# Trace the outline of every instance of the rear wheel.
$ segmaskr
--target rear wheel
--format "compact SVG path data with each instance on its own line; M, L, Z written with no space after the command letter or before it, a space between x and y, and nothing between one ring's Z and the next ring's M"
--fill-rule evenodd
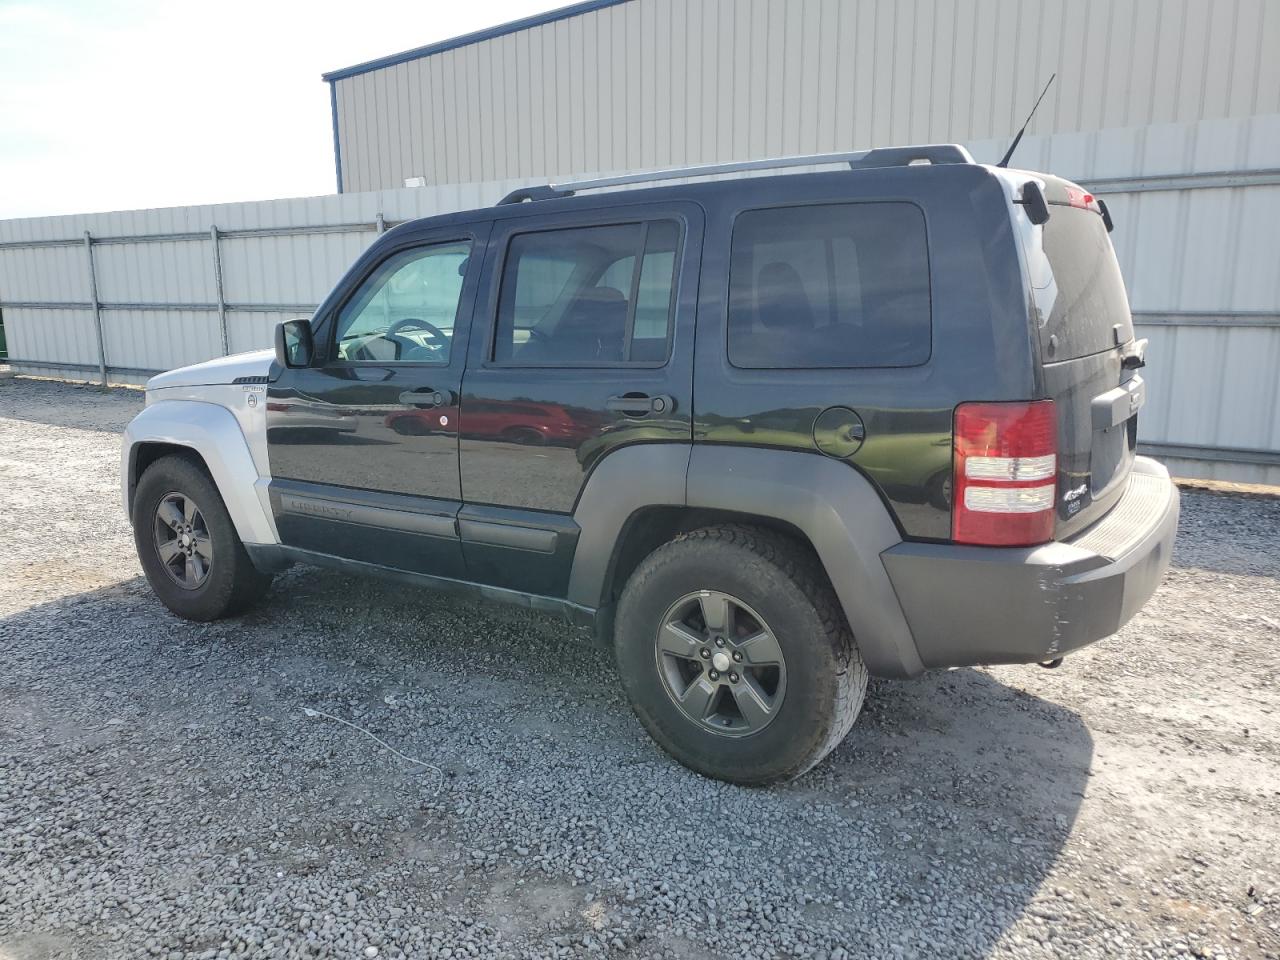
M504 439L510 442L532 446L540 446L545 444L546 438L540 431L532 427L512 427L503 432Z
M138 483L133 504L133 520L135 543L143 569L154 592L172 612L183 618L201 621L214 620L241 612L266 592L272 576L258 571L247 554L214 483L202 468L184 456L172 455L158 459L146 469Z
M692 531L659 548L641 563L624 588L618 610L615 643L621 676L639 719L657 742L679 761L703 774L736 783L759 784L796 777L813 767L847 734L865 697L867 674L832 589L812 553L791 539L761 528L727 525Z

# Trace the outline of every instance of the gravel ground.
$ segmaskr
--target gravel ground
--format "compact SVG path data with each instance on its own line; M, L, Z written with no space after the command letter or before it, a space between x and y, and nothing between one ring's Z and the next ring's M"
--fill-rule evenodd
M1017 667L941 672L908 682L874 683L864 714L844 744L814 772L788 786L752 791L702 779L670 761L646 737L626 706L611 660L561 623L519 611L303 568L280 577L263 607L236 621L200 626L179 622L158 605L140 575L117 492L118 432L141 405L141 396L18 379L0 386L0 959L255 956L410 957L1280 957L1280 500L1188 492L1175 566L1152 604L1119 636L1069 658L1059 671ZM306 709L358 724L424 766L384 749L361 732Z

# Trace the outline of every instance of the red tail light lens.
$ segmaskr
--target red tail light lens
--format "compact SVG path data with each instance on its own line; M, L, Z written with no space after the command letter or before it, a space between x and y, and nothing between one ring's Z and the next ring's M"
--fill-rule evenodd
M1052 400L1008 403L964 403L957 407L954 414L952 536L959 543L1006 546L1039 544L1052 540L1056 500L1056 474L1057 426Z

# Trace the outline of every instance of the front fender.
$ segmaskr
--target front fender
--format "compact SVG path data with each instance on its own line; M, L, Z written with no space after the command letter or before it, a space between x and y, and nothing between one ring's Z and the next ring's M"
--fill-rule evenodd
M137 480L137 454L142 445L152 443L176 446L192 450L202 458L226 506L240 539L247 544L275 544L279 542L266 491L269 478L259 475L240 425L232 412L218 404L189 400L164 400L149 405L131 421L124 433L121 455L122 492L126 513L132 517L132 502Z

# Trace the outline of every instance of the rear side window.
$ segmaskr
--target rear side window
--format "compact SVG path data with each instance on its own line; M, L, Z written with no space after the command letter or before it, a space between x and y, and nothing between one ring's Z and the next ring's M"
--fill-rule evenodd
M926 362L931 350L930 290L925 222L920 208L906 202L872 202L775 208L744 212L736 220L731 244L728 353L731 364L743 368L819 368L907 366Z
M544 366L570 364L665 363L669 353L675 273L680 233L678 225L670 220L522 233L511 238L503 272L493 359L498 362Z
M1055 203L1043 228L1042 246L1053 275L1049 288L1037 291L1036 302L1040 305L1042 351L1047 362L1075 359L1109 350L1133 338L1132 320L1121 273L1102 217L1093 211Z

